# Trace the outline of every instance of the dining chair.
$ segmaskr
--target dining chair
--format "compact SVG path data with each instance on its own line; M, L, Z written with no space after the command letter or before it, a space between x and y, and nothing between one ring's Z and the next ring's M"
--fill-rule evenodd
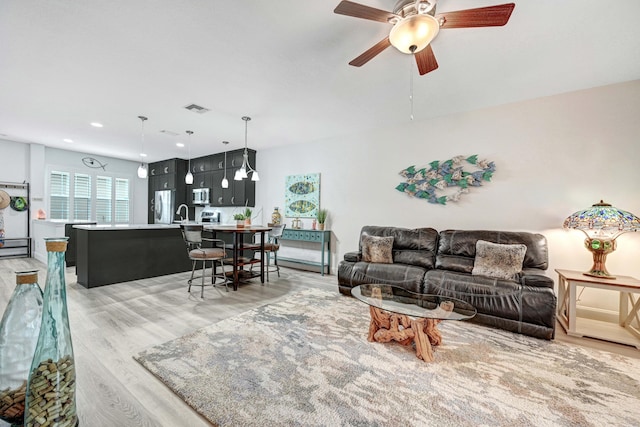
M223 240L206 238L202 236L203 230L203 225L188 225L182 224L181 229L182 233L187 249L188 258L192 261L192 270L190 279L188 281L188 292L190 292L194 279L201 278L201 285L195 284L193 286L201 286L201 298L203 298L204 287L206 286L205 281L207 262L211 260L211 285L216 287L216 279L222 279L222 283L217 285L224 285L228 293L228 284L230 281L225 271L223 259L226 257L226 253ZM202 262L202 275L194 278L197 262ZM217 274L216 262L220 265L221 273Z
M280 247L278 241L281 237L286 226L286 224L269 224L267 226L273 228L267 232L267 238L264 245L264 250L266 258L265 270L266 272L267 282L269 282L269 271L277 272L279 278L280 276L280 271L277 259L277 253ZM272 252L274 257L274 266L271 265L271 256Z

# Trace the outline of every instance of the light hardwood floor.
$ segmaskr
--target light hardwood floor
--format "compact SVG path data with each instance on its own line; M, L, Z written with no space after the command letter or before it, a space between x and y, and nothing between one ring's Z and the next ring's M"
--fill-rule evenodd
M209 426L208 422L203 419L131 357L140 351L178 337L210 324L262 305L272 303L306 288L318 288L337 292L337 280L334 276L283 268L280 279L272 273L271 282L261 286L259 282L241 286L237 292L206 288L204 299L200 299L200 288L192 288L193 294L187 294L186 281L190 273L184 273L88 289L76 284L75 268L67 268L66 273L69 312L77 370L77 405L81 426ZM15 285L15 271L39 268L39 283L44 288L46 277L46 266L35 259L17 258L0 260L0 313L4 310ZM556 340L640 358L640 351L634 348L601 341L568 337L558 325Z

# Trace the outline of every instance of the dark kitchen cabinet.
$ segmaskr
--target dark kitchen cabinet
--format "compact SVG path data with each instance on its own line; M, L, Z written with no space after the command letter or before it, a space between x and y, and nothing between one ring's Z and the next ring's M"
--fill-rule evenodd
M230 152L228 153L232 155L232 167L227 169L227 176L230 181L230 187L232 190L230 206L255 206L255 181L251 180L253 173L249 172L248 177L240 181L235 181L233 178L242 165L244 150L243 149ZM249 163L253 169L257 169L256 160L256 150L247 150Z
M240 150L235 150L227 152L227 169L231 168L238 169L242 166L243 160L244 149L238 149ZM249 161L251 166L255 168L255 150L248 150Z
M219 207L230 206L246 206L255 207L255 182L248 178L241 181L235 181L233 178L235 170L229 169L227 172L227 178L229 185L227 189L222 188L221 183L224 176L224 171L218 171L213 173L213 183L211 196L211 205Z
M77 257L76 252L77 254L77 244L76 242L77 230L73 225L96 225L96 222L77 222L73 223L69 223L65 224L65 235L68 239L67 244L67 248L65 254L65 259L66 267L75 266Z
M170 174L175 174L177 171L177 161L183 162L181 159L172 159L148 164L149 170L148 176L154 176Z
M174 195L174 210L181 204L185 204L192 198L187 196L187 192L190 196L192 186L187 186L184 179L187 172L187 160L175 158L149 164L148 189L148 223L154 223L155 203L155 192L163 190L172 190Z
M213 168L213 156L209 155L210 156L198 157L200 158L191 159L191 170L193 174L211 171ZM194 182L195 185L195 179Z
M149 177L150 188L155 192L155 191L171 189L176 189L177 185L177 177L175 173L170 173L172 174L167 174L152 176Z
M218 207L228 206L232 206L232 201L233 191L232 184L233 180L231 176L230 177L231 172L227 169L227 179L229 183L229 187L226 189L222 188L221 184L224 177L225 170L221 170L212 172L212 179L213 183L211 193L211 205Z
M249 175L249 178L246 178L240 181L236 181L232 179L230 182L230 189L232 186L231 206L246 206L255 207L255 182L251 180L251 175Z
M192 189L197 188L207 188L211 189L213 183L213 179L212 172L200 172L193 174L194 178L193 184L190 186Z
M228 151L226 161L224 152L201 157L191 160L191 168L194 178L193 184L187 186L184 181L188 166L188 160L178 159L171 159L149 164L149 203L148 220L150 224L154 222L155 191L166 190L175 190L175 208L183 203L187 204L191 207L190 212L192 217L194 206L192 200L192 188L210 188L210 204L215 207L236 206L255 207L255 181L251 181L251 173L243 181L234 181L235 172L242 166L244 149L237 150ZM249 163L257 170L255 150L248 150ZM221 183L226 171L229 188L223 190Z
M211 155L212 161L212 170L215 171L223 170L227 167L225 164L225 157L224 153L219 153L212 156ZM227 161L229 161L229 157L227 153Z

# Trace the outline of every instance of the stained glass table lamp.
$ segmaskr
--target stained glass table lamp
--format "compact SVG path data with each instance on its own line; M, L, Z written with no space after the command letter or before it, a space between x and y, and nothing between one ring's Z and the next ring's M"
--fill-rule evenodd
M588 209L576 212L569 216L564 222L563 228L582 230L587 237L585 241L585 247L593 253L593 265L590 271L584 273L585 275L608 279L616 279L607 270L605 264L607 255L615 250L617 237L626 232L640 230L640 218L631 213L616 208L601 200Z

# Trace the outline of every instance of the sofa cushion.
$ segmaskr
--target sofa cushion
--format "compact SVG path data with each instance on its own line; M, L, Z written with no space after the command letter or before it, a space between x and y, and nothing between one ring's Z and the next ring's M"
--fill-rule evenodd
M366 235L362 235L362 261L366 262L381 263L389 264L393 263L392 251L394 239L393 237L382 237Z
M424 228L410 229L395 227L373 226L364 226L361 231L360 245L359 249L362 250L362 236L366 235L377 236L393 237L393 262L411 265L419 266L426 269L431 269L435 267L435 257L437 248L438 236L438 232L432 228Z
M476 242L480 240L503 244L523 244L527 246L527 250L523 263L523 268L527 268L544 270L548 269L548 253L546 237L538 233L480 230L444 230L439 233L439 242L436 260L436 268L467 273L471 273L475 256Z
M514 280L518 274L522 272L522 265L527 248L524 244L498 244L481 240L476 241L476 253L472 275L477 275L506 280Z

